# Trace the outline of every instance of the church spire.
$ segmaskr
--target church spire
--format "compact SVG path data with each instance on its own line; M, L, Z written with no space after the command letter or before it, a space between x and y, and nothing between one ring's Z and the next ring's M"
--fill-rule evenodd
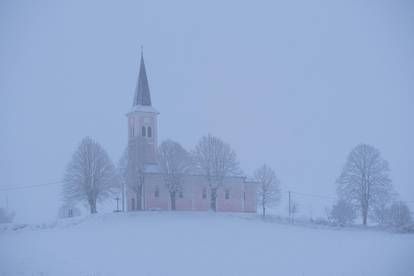
M140 105L147 106L151 106L151 99L148 81L147 77L146 72L143 55L143 48L141 45L141 56L140 67L137 85L135 91L133 106Z

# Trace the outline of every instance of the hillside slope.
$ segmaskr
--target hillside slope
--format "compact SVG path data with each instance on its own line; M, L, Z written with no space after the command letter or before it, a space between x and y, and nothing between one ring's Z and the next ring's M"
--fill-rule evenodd
M0 275L79 275L83 276L124 275L236 275L283 275L312 276L336 275L345 276L382 276L391 275L414 276L414 235L404 235L370 231L317 229L266 222L253 216L204 213L153 213L140 213L99 215L82 219L73 219L58 222L54 227L43 229L24 229L16 231L6 231L0 234Z

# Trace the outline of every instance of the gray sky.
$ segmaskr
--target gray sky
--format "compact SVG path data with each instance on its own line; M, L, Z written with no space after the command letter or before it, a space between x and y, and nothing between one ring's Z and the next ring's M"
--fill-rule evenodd
M267 163L275 169L284 187L307 193L335 195L335 181L350 150L359 142L369 143L380 149L384 158L389 161L394 185L404 200L414 200L414 185L412 173L414 166L414 15L413 1L271 1L267 2L249 1L195 3L191 1L6 1L0 2L0 169L1 175L0 188L40 184L61 180L65 167L81 138L88 135L99 141L117 162L127 139L126 113L131 106L138 72L139 48L143 45L153 104L161 113L159 119L159 139L173 138L190 150L202 135L210 132L230 143L237 152L245 172L250 175L260 164ZM0 206L6 205L6 198L20 220L39 220L55 216L59 202L59 185L5 192L0 190Z

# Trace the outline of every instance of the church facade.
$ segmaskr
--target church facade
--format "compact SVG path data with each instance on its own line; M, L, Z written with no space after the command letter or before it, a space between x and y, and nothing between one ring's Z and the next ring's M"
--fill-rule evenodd
M171 210L171 202L169 192L165 184L164 179L157 162L158 132L158 117L159 113L152 105L150 91L143 56L141 52L141 59L137 85L135 91L132 109L127 113L128 125L128 139L130 141L139 135L144 142L143 151L143 157L145 161L145 179L142 190L141 198L137 198L136 193L126 189L126 211L143 210ZM256 183L247 181L245 177L229 176L224 179L223 185L217 190L216 211L223 212L256 212ZM183 179L181 191L176 195L175 210L188 211L206 211L210 210L211 197L208 182L206 177L202 175L186 175Z

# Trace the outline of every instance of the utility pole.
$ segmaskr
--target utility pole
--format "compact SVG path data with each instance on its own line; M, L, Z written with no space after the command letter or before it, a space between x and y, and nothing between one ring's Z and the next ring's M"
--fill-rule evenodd
M122 212L125 212L125 183L126 182L122 181Z
M292 211L291 206L291 191L288 191L289 203L288 212L289 210L289 218L291 221L291 215Z

